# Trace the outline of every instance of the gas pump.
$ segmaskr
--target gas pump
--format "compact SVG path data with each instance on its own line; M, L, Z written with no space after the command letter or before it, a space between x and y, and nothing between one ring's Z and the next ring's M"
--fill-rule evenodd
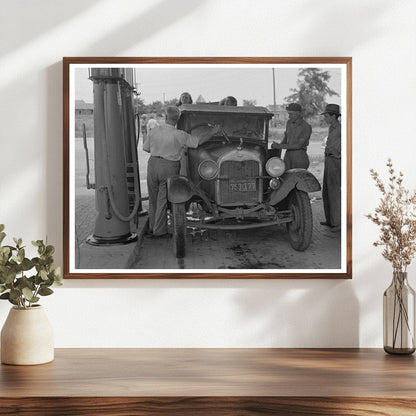
M140 178L138 170L139 166L137 161L138 159L137 149L138 143L138 133L140 130L140 123L137 127L137 137L136 134L136 130L133 100L133 93L134 89L130 85L135 85L134 74L127 69L126 78L128 82L128 88L122 96L123 119L124 123L125 133L124 137L126 141L125 146L126 174L129 199L129 206L130 210L135 209L137 189L140 196L139 201L138 200L139 205L136 209L135 221L137 226L138 217L141 216L147 215L147 211L143 209L140 184Z
M90 73L90 78L93 82L94 112L94 143L95 165L95 202L97 213L93 234L87 238L87 242L92 245L115 244L125 244L137 240L137 234L131 231L131 223L133 219L137 219L137 214L141 206L140 181L139 177L133 106L134 76L133 68L91 68Z

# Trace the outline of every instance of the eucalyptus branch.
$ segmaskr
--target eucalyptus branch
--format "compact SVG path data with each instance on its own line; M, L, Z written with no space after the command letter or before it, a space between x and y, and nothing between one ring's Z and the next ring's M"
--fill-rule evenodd
M55 248L42 240L32 241L32 245L37 247L38 256L34 257L30 259L25 256L25 248L22 244L22 239L14 238L15 246L5 245L3 247L2 242L6 236L4 232L4 225L0 223L0 286L1 290L0 299L8 300L18 308L23 309L29 308L38 301L40 296L46 296L54 293L50 286L62 284L61 272L59 267L54 268L54 262L53 255Z

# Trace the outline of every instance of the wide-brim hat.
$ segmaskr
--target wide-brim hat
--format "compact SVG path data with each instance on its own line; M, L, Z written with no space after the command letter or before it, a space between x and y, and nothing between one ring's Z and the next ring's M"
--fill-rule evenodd
M286 108L287 111L294 111L301 112L302 110L302 108L300 104L296 103L290 103Z
M340 109L339 105L335 104L327 104L323 113L320 114L322 115L327 114L331 114L340 115Z

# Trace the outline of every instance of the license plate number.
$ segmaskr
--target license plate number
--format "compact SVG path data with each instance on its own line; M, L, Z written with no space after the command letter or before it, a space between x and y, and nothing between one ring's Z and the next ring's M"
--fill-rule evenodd
M254 181L230 181L229 184L229 191L232 192L255 192L256 190L256 182Z

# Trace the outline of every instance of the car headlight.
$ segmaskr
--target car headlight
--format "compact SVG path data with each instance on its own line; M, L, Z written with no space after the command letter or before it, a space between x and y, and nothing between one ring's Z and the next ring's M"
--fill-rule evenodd
M269 183L269 185L272 190L276 190L280 187L281 183L280 183L279 179L275 178L272 178Z
M210 180L214 179L217 175L219 169L217 163L212 160L208 159L206 160L205 160L199 164L198 169L199 174L202 178L206 180Z
M267 161L266 166L266 170L269 175L273 177L280 177L285 171L286 170L285 163L283 160L277 157L272 157Z

